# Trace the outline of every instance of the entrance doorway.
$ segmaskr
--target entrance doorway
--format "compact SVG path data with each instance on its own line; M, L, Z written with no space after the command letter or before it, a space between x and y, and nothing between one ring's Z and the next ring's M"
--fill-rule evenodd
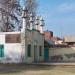
M49 50L46 46L44 49L44 58L45 62L48 62L49 60Z
M37 45L35 45L34 48L34 62L37 62Z

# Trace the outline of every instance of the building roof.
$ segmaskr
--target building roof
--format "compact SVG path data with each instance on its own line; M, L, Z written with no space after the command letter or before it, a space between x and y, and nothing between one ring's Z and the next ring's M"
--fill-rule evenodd
M59 37L52 37L51 40L54 41L63 40Z

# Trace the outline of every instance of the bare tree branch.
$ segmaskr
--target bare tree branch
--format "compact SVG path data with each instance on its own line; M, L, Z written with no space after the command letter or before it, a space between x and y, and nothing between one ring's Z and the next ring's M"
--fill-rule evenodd
M3 25L3 29L1 30L6 31L15 31L15 28L17 31L19 29L20 23L21 19L20 21L19 16L21 16L21 10L20 12L21 8L21 7L19 3L19 0L0 0L0 10L2 15ZM1 16L1 15L0 14L0 16ZM16 28L17 28L18 29L16 29Z

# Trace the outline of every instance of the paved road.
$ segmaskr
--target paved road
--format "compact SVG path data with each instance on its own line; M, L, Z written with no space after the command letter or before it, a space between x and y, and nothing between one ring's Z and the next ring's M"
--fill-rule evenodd
M52 65L48 63L40 63L38 64L29 65L23 64L0 64L0 75L61 75L59 74L64 75L75 75L75 66L71 65L73 66L69 65L71 66L60 66L62 65L57 66L59 65L55 66L56 64L54 66L50 66ZM58 62L57 64L59 64ZM67 62L66 64L68 64ZM72 64L74 64L73 62ZM52 64L53 64L53 63L52 62ZM62 62L62 64L63 64L63 63Z

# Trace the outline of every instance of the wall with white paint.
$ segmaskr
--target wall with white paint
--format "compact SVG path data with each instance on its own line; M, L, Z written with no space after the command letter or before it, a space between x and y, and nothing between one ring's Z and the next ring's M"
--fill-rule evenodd
M50 48L49 51L49 61L58 61L56 62L62 61L60 62L65 61L63 62L69 61L70 62L75 61L75 47L71 47L67 48ZM52 58L54 59L51 59ZM56 58L56 59L55 60L55 58Z
M0 32L0 45L4 45L4 57L0 57L0 62L5 63L12 63L10 62L15 63L17 63L22 62L21 56L22 58L21 54L22 56L22 50L21 43L6 43L5 40L5 35L8 34L20 34L20 32ZM13 39L14 39L14 38L13 37Z
M26 39L25 44L26 45L25 49L26 47L26 51L25 54L26 52L25 56L26 54L25 58L25 62L26 62L29 63L27 62L31 63L35 61L34 57L35 58L36 58L37 61L40 62L44 61L44 38L42 34L39 34L41 33L35 30L30 30L32 31L28 30L26 32L26 37L25 35ZM28 57L27 54L27 45L30 44L31 44L31 57ZM42 46L42 56L39 56L39 46ZM34 46L37 45L37 50L36 51L37 55L35 57L34 50Z
M18 63L22 61L22 57L21 59L22 55L22 51L21 44L17 43L19 44L15 43L13 44L5 44L4 47L4 56L7 60L7 62L9 62Z

